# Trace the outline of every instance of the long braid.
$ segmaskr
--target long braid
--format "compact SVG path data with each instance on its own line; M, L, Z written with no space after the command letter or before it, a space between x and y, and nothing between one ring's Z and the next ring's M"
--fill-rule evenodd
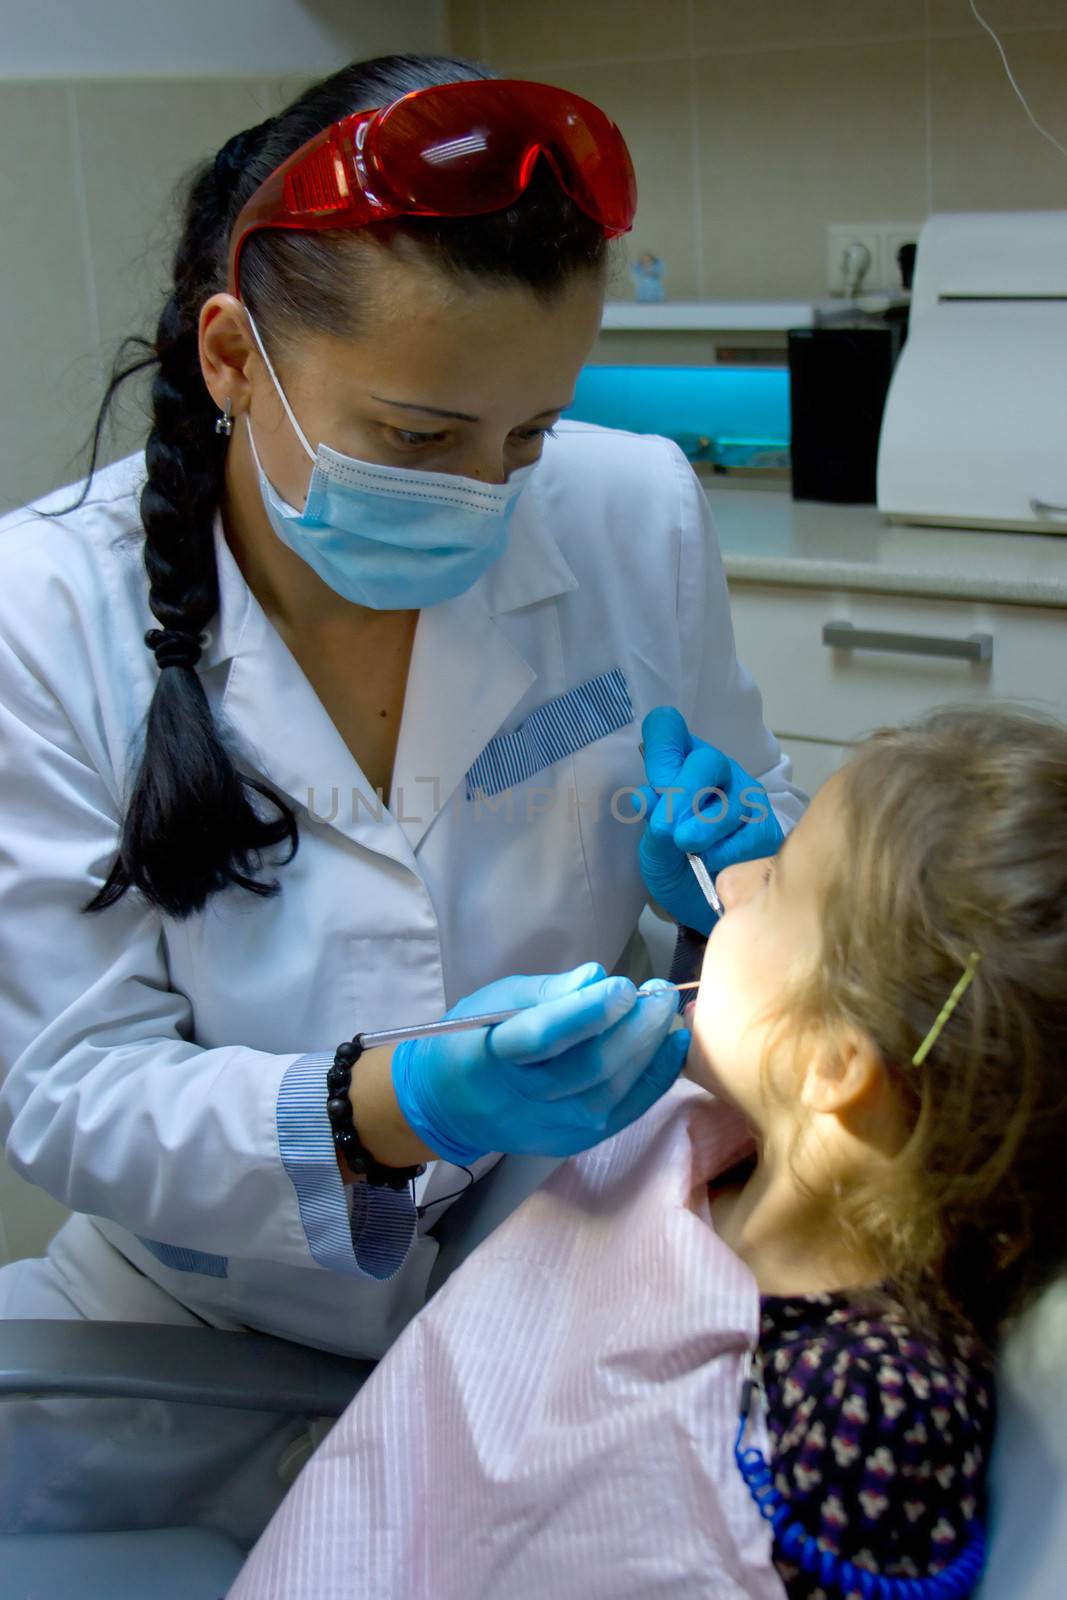
M225 439L214 430L216 412L200 372L197 334L199 305L214 289L219 235L226 228L215 165L202 170L190 194L187 225L175 258L175 288L159 319L154 349L158 366L151 390L153 423L146 447L147 478L140 501L150 608L162 627L145 635L160 671L146 721L143 756L126 813L119 851L105 884L85 909L103 910L133 886L163 911L178 917L202 908L211 894L232 883L264 896L279 886L255 878L263 849L288 842L290 860L299 842L295 814L283 799L261 783L238 772L222 742L196 669L202 632L217 611L218 587L213 524L223 491ZM277 815L266 819L252 806L249 791L271 802Z

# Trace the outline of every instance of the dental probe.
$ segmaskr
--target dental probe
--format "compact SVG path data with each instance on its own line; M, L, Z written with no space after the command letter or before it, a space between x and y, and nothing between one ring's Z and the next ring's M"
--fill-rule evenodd
M700 856L692 853L687 853L687 859L701 889L709 905L720 919L724 914L724 908L707 868Z
M362 1033L357 1037L364 1050L433 1036L496 1025L531 1008L521 1007L487 1014L444 1019L426 1024ZM700 986L698 981L668 985L679 991L695 989ZM638 991L644 993L657 991Z

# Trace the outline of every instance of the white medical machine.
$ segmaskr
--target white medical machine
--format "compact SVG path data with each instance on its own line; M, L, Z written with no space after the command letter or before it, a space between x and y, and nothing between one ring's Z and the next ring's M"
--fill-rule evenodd
M877 507L889 520L1067 534L1067 210L1057 211L940 214L929 217L919 236L908 338L891 380L880 436L877 475Z

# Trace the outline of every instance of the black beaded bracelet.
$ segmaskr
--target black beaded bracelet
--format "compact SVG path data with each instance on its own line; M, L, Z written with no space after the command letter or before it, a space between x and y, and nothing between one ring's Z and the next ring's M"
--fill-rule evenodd
M333 1064L327 1072L327 1112L336 1149L343 1155L348 1166L356 1175L362 1175L370 1186L385 1187L400 1190L426 1170L425 1164L402 1168L389 1167L377 1161L363 1145L355 1126L349 1093L352 1069L363 1053L362 1039L358 1036L337 1046Z

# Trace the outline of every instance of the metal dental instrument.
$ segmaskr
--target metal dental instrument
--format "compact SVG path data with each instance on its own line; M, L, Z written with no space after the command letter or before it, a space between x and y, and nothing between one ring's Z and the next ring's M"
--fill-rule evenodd
M521 1007L493 1013L446 1019L419 1025L362 1033L357 1037L364 1050L429 1037L496 1025L531 1008ZM696 989L700 986L698 981L668 985L679 991ZM656 991L638 991L647 993Z
M718 917L722 917L724 913L724 908L707 868L703 861L697 854L687 853L687 859L701 889L709 905Z

